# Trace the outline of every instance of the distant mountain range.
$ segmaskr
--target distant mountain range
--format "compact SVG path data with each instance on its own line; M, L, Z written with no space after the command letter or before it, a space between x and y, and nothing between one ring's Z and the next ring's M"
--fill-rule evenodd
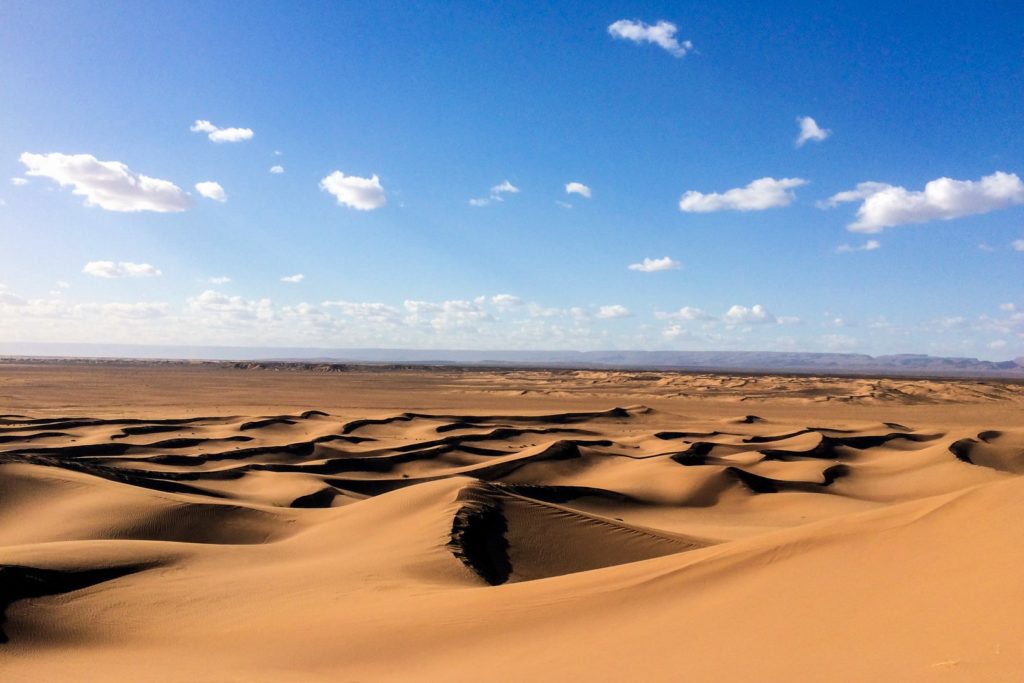
M846 353L762 352L739 351L517 351L285 348L170 346L40 343L0 343L0 356L14 357L159 359L326 363L423 364L592 368L609 368L784 373L810 373L942 377L983 377L1024 379L1024 357L1000 362L956 357L938 357L920 354L874 356Z

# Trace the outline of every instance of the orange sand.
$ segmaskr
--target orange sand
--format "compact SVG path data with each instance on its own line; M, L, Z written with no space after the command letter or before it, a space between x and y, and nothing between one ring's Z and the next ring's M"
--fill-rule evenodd
M1007 383L689 375L664 373L419 370L363 370L334 374L236 370L207 366L5 365L0 370L0 607L6 605L0 676L5 681L377 681L381 680L1004 681L1024 679L1024 386Z

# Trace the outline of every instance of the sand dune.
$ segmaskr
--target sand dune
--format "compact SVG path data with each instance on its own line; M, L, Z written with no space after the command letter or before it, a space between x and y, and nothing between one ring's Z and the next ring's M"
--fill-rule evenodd
M125 379L89 369L85 402L56 401L51 376L0 368L0 495L0 672L5 680L560 680L1017 680L1024 672L1024 523L1024 394L1013 384L691 376L644 373L373 373L324 377L231 371L197 375L184 392L177 369L145 370L148 394L129 405L124 398ZM245 395L260 376L270 390ZM246 398L213 411L225 395ZM508 395L523 390L565 394Z

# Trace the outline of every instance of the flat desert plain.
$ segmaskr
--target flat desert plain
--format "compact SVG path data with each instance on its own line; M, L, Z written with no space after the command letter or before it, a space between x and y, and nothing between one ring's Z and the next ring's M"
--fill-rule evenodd
M6 681L622 681L1010 681L1024 678L1024 388L1008 382L710 375L680 373L351 367L338 372L199 364L54 364L0 364L0 679Z

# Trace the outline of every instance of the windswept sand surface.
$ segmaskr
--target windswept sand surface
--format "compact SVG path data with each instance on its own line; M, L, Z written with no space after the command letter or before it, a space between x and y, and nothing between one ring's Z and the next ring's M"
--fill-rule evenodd
M687 375L666 373L415 370L365 370L328 374L190 366L65 366L0 364L0 611L0 677L3 681L630 680L838 680L1007 681L1024 679L1024 387L1011 383Z

